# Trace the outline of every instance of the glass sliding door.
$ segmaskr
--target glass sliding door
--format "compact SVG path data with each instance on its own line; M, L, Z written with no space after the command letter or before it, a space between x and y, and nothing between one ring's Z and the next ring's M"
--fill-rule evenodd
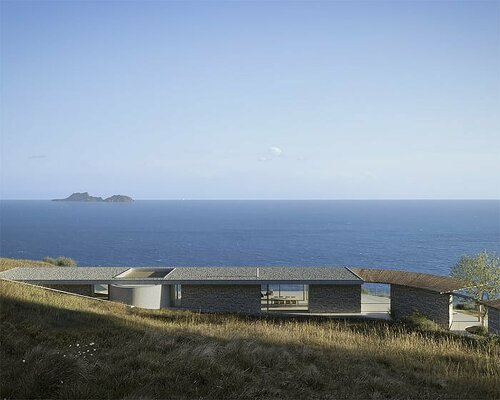
M261 286L261 312L281 312L285 313L292 312L308 312L308 285L298 284L266 284Z

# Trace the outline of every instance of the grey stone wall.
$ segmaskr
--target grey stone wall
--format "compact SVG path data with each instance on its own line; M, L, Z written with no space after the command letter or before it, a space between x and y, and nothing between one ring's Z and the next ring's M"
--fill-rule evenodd
M309 285L309 312L316 313L361 313L361 285Z
M411 316L414 312L419 312L428 318L446 329L450 328L452 320L451 295L443 294L431 291L404 286L395 285L391 285L391 314L394 319L399 319Z
M491 333L495 333L500 334L500 310L492 308L493 307L488 307L488 332Z
M183 284L181 287L181 297L180 308L198 311L240 313L257 314L261 312L261 285L191 285Z
M86 296L93 296L94 292L93 285L59 285L55 284L53 285L41 285L41 286L58 290L66 292L78 294Z

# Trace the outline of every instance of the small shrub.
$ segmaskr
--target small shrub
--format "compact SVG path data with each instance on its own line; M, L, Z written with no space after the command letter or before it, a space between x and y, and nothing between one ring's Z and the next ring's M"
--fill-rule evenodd
M44 261L51 264L58 266L72 267L76 267L77 266L76 262L72 259L67 257L61 257L63 256L57 258L47 257L46 257L42 260Z
M415 311L412 315L404 319L401 321L412 328L424 331L433 332L438 332L443 330L437 323L429 319L418 311Z
M466 328L466 331L472 334L473 334L481 336L487 336L488 334L488 329L483 326L471 326Z

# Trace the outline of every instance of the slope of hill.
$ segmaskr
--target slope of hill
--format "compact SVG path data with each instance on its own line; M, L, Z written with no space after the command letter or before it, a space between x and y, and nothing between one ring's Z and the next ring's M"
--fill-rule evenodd
M287 399L364 398L473 399L500 398L499 342L494 339L478 340L450 335L410 331L401 326L383 322L313 321L247 318L228 315L213 315L163 310L153 311L136 309L124 305L61 293L14 282L0 281L1 319L0 342L0 398L51 398L56 399L79 398L143 399L152 398L187 399ZM33 263L20 260L0 259L0 270Z

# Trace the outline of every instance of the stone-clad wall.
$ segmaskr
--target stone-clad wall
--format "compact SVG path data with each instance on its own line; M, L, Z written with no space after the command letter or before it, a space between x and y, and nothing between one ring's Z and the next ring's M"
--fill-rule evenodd
M94 294L93 285L63 285L54 284L50 285L41 285L41 286L66 292L78 294L86 296L93 296Z
M446 329L450 328L452 320L452 310L450 306L451 300L451 296L446 294L441 294L436 292L404 286L395 285L391 285L391 314L394 319L399 319L411 316L414 312L419 312L428 318Z
M309 312L314 313L361 313L361 285L309 285Z
M261 312L261 285L193 285L183 284L181 287L181 308L197 311L241 313L256 314Z
M500 334L500 310L490 307L488 307L488 331L491 333L495 333Z

